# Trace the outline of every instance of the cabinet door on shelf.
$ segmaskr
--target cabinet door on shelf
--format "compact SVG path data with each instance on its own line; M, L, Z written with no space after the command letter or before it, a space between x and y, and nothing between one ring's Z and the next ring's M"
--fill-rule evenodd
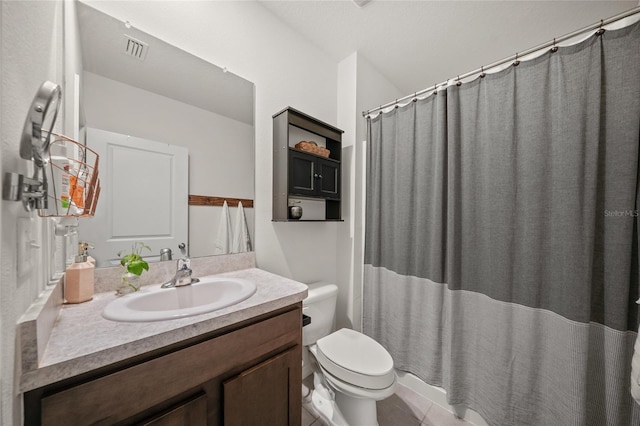
M317 162L318 166L317 183L318 194L325 198L334 199L340 199L340 164L330 160L318 159Z
M289 194L312 196L316 195L316 179L313 175L317 175L315 158L313 156L295 151L289 151Z

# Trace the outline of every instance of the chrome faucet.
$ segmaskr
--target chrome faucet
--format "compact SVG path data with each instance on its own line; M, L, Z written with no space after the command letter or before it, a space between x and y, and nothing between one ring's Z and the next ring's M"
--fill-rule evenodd
M177 270L173 281L175 287L178 287L192 284L193 280L191 276L193 271L189 268L188 268L186 263L182 265L182 269Z
M199 282L199 278L192 278L192 270L190 267L190 258L186 254L185 245L186 244L182 243L178 246L182 253L182 257L177 260L177 264L175 276L169 281L162 284L161 287L166 288L186 286L195 283Z

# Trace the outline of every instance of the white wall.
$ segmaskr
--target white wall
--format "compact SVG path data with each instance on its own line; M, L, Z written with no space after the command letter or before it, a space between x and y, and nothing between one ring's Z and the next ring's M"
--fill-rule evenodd
M355 143L357 122L354 113L357 101L357 65L358 53L354 52L338 64L337 72L338 78L337 122L339 127L344 130L343 138L342 167L342 211L345 222L341 225L336 248L338 281L339 290L336 311L336 328L340 329L344 327L360 330L360 321L357 307L361 305L354 291L361 286L354 284L352 271L353 267L354 227L353 213L354 209L354 179Z
M8 361L4 361L4 353L0 351L0 422L3 422L3 415L5 380L5 375L4 370L5 366L12 364ZM0 47L0 99L4 99L3 93L4 79L3 65L4 47ZM0 270L0 310L4 303L3 297L5 293L2 289L4 281L4 275ZM0 40L4 40L3 31L3 24L2 26L4 12L0 8ZM0 313L0 342L2 342L4 337L3 328L3 324L6 320L3 321L3 317ZM1 163L2 155L2 150L0 145L0 176L4 176L4 168ZM3 124L4 118L0 115L0 136L4 136L3 129ZM1 208L0 211L0 223L2 223L3 213ZM0 241L2 241L3 230L0 226ZM2 108L0 104L0 114L2 110Z
M373 67L357 51L338 63L338 126L346 131L343 137L344 148L343 155L343 211L348 212L345 216L345 226L341 228L338 238L337 254L339 293L337 309L337 327L350 327L361 331L362 279L364 228L364 172L366 128L366 122L361 112L374 106L386 103L404 95L399 89Z
M253 2L114 2L88 1L92 6L121 19L130 21L133 26L150 33L217 65L224 67L256 84L255 130L256 134L255 205L255 246L258 267L305 282L319 280L336 281L336 234L339 223L271 223L272 167L272 115L289 105L329 123L336 123L336 63L320 50L307 42L283 24L261 6Z
M4 353L0 351L0 424L4 419L3 415L4 397L3 397L5 386L5 375L4 371L5 365L13 364L8 361L3 361L4 357ZM0 47L0 99L4 99L3 93L4 79L3 65L4 47ZM0 310L4 303L3 295L5 294L2 289L4 281L3 273L0 270ZM3 17L4 13L0 8L0 40L4 40L3 31ZM0 313L0 342L4 341L3 324L6 320L3 321L3 317ZM0 145L0 176L4 176L4 168L1 164L2 154L2 150ZM4 118L0 115L0 136L4 136L3 129L3 124ZM3 213L1 208L0 211L0 223L2 223ZM0 241L2 240L3 230L0 226ZM0 104L0 113L2 112L2 108Z
M82 76L83 106L87 126L189 148L189 194L252 199L254 195L254 130L253 126L159 95L85 71ZM189 206L189 254L193 257L213 255L215 246L215 241L222 208L205 206ZM245 210L252 240L254 235L253 208ZM235 208L230 208L231 220L235 226Z
M0 177L7 171L31 175L32 169L19 156L19 142L23 124L29 107L38 88L45 79L62 84L62 3L58 1L2 1L1 97L1 164ZM21 413L20 400L14 392L17 387L14 369L17 361L15 356L16 322L47 283L48 266L53 255L46 248L47 235L50 230L49 222L39 218L34 214L25 213L20 202L2 201L0 239L2 243L0 269L0 302L1 400L1 414L0 423L4 425L21 424ZM42 245L41 249L27 249L31 256L18 266L18 244L24 245L26 241L22 238L18 240L19 228Z

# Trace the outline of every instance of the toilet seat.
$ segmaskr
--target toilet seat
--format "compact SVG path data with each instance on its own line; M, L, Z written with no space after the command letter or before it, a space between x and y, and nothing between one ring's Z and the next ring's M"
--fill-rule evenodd
M397 382L397 377L394 373L392 385L383 389L370 389L357 386L341 380L331 374L321 366L320 367L324 378L331 388L349 396L360 398L371 399L377 401L385 399L389 397L395 393Z
M379 343L367 336L354 330L344 328L316 341L317 350L315 355L321 367L335 379L345 385L350 385L371 390L383 390L394 386L396 378L392 357Z

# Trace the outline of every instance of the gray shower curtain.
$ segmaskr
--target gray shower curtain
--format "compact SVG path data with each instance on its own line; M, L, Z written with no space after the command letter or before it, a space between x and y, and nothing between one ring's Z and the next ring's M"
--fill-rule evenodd
M370 119L367 174L364 295L364 331L389 349L397 368L413 373L430 384L445 387L450 404L462 404L478 411L490 425L640 425L640 407L630 399L630 366L638 323L638 173L640 122L640 23L539 56L503 71L456 86Z

